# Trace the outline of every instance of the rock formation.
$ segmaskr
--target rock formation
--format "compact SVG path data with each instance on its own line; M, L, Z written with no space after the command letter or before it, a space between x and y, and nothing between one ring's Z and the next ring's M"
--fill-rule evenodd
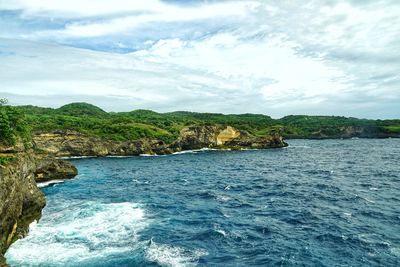
M287 146L281 135L273 135L262 138L259 138L251 135L247 132L236 129L230 126L225 127L221 126L191 126L182 129L179 137L177 141L170 146L175 150L197 149L206 147L211 148L221 148L240 149L245 148L260 149L282 147Z
M6 266L5 260L3 255L11 244L18 239L24 237L27 233L31 222L40 218L42 209L46 204L44 194L40 191L36 185L36 181L45 181L53 179L65 179L74 177L77 173L76 169L71 163L53 158L46 155L40 155L36 154L31 151L14 153L1 153L7 151L11 151L15 152L17 150L5 148L0 150L0 155L14 158L5 166L0 166L0 266Z
M86 136L86 135L73 131L56 131L48 133L39 133L33 136L33 140L34 148L59 157L82 156L110 156L114 155L116 156L148 154L164 154L169 152L166 144L160 140L150 140L146 139L122 142L111 140L103 140L98 138Z

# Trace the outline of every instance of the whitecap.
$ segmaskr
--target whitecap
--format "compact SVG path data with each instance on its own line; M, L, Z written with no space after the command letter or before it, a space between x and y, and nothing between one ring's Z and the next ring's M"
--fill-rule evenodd
M228 201L232 199L228 196L224 195L217 195L216 198L216 200L223 202L227 202Z
M227 237L227 235L228 235L224 229L222 229L220 225L216 224L214 226L214 230L222 235L222 236Z
M159 244L152 241L146 251L145 254L146 259L151 262L154 262L162 266L172 266L176 267L191 266L196 266L200 257L204 256L208 254L206 251L198 249L196 250L191 250L185 249L181 247L164 244Z

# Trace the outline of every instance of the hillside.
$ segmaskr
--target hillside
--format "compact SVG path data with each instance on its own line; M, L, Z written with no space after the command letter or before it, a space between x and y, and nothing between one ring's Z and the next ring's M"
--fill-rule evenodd
M255 136L260 137L283 130L283 137L288 138L334 138L367 137L371 138L396 137L400 136L400 120L372 120L331 116L317 116L295 115L287 116L280 119L273 119L268 116L260 114L253 114L227 115L216 113L201 113L180 111L167 113L159 113L149 110L136 110L129 112L112 112L108 113L97 107L86 103L72 103L56 109L27 106L15 107L19 111L26 114L27 121L34 132L38 132L58 130L74 130L92 136L104 139L120 141L135 140L142 138L160 139L167 143L173 142L179 135L179 131L186 126L195 125L213 125L232 126L238 129L246 131Z

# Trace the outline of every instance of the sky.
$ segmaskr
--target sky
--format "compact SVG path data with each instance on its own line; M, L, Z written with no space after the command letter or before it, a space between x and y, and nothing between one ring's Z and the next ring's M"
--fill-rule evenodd
M0 97L6 97L12 105L30 104L49 107L57 107L72 102L89 102L109 111L128 111L136 109L149 109L161 112L181 110L205 112L266 114L276 118L291 114L332 115L387 119L400 117L400 0L301 1L285 0L214 1L176 0L163 1L159 0L134 1L130 0L0 0Z

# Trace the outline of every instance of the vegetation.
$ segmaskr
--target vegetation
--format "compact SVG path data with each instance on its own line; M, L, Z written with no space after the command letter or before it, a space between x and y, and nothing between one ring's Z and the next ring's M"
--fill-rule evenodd
M324 135L330 137L336 137L341 135L347 129L351 127L356 128L363 128L364 130L372 135L397 134L400 126L400 120L374 120L351 118L335 116L317 116L295 115L287 116L279 120L285 127L285 133L286 137L299 137L308 138L319 135Z
M23 111L17 107L7 106L7 99L0 99L0 145L15 145L18 140L22 141L27 147L31 138L31 133L27 123L25 115Z
M159 113L148 110L137 110L129 112L107 112L95 106L85 103L74 103L63 106L57 109L28 106L9 107L4 101L0 108L0 134L2 143L13 144L18 137L28 141L30 129L35 132L59 130L74 130L92 136L120 141L133 140L144 138L161 139L168 143L174 141L183 127L191 125L201 125L212 124L229 125L248 132L259 137L275 133L283 130L284 137L293 138L311 138L320 136L339 137L347 127L360 127L369 131L374 134L400 134L400 120L373 120L350 118L334 116L307 116L303 115L287 116L277 120L265 115L256 114L227 115L216 113L200 113L179 111L167 113Z
M15 157L11 156L0 156L0 166L5 166L14 160L15 160Z

